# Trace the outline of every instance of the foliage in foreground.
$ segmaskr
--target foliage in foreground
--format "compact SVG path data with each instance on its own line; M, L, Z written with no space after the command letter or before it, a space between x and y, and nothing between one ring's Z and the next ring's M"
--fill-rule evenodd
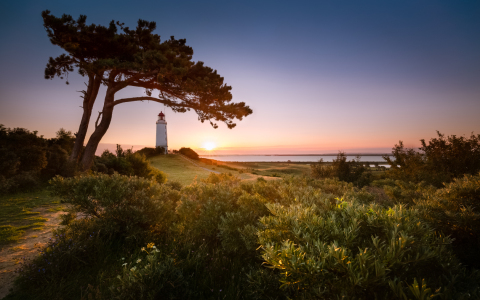
M438 231L450 236L454 240L452 244L454 251L464 264L480 269L480 258L477 256L480 251L480 174L476 176L466 175L461 178L457 178L440 189L436 189L432 186L428 185L423 182L417 184L390 180L384 181L386 194L396 203L409 205L416 209L420 217Z
M80 299L82 294L91 298L124 299L338 299L477 299L479 274L475 271L467 271L458 261L450 249L451 239L433 229L416 208L399 205L384 207L372 202L373 196L348 184L334 180L315 181L304 178L292 178L280 181L246 183L226 174L212 175L205 181L182 188L180 192L146 179L118 175L110 176L100 174L69 179L56 178L53 182L54 191L74 207L65 220L66 227L62 229L36 260L23 266L13 299Z

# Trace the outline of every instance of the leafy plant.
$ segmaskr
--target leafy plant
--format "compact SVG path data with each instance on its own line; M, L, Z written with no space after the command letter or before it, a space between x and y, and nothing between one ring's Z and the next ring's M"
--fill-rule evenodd
M155 180L159 183L165 183L167 180L167 175L156 168L151 166L145 155L132 152L129 148L125 152L120 145L117 145L116 155L107 150L104 151L100 157L96 157L94 166L92 168L93 171L109 174L116 172L123 175L136 176Z
M38 188L42 182L49 179L58 174L66 176L73 176L75 172L75 166L67 163L68 152L73 144L73 136L70 131L65 131L63 128L58 131L56 138L46 139L42 136L38 136L36 131L32 132L23 128L6 128L0 124L0 193L9 193L32 190Z
M323 159L320 159L318 163L311 165L311 170L313 178L330 178L335 177L342 181L354 183L357 186L362 187L369 184L371 180L371 174L367 172L367 168L360 162L360 158L358 155L355 160L347 161L347 157L344 152L339 152L336 158L329 164L323 162Z
M390 176L397 180L417 182L424 181L437 187L441 187L443 183L447 183L451 181L455 178L460 177L466 174L474 175L480 171L480 135L471 134L470 138L463 137L458 137L454 135L446 137L437 131L438 138L433 138L427 143L423 139L421 140L422 146L417 150L405 148L401 140L393 149L392 154L393 158L384 155L384 159L390 164Z
M179 198L179 193L165 186L143 178L122 176L117 173L111 176L103 174L96 174L91 176L83 176L67 179L56 177L50 181L54 194L61 197L64 202L73 206L69 213L74 216L80 214L85 218L97 224L104 232L128 239L143 240L142 238L152 232L160 233L165 232L173 220L175 205Z
M462 178L457 178L442 189L432 190L415 199L415 208L419 210L420 216L438 231L448 235L454 240L453 245L455 252L464 264L480 269L480 259L478 255L480 248L480 175L474 176L466 175Z
M368 205L359 205L355 200L347 202L340 200L336 203L321 201L314 205L301 203L285 206L278 204L266 204L272 215L261 218L263 228L258 234L265 262L272 272L280 275L279 288L283 289L289 297L309 299L319 298L400 299L413 296L417 299L436 296L440 292L449 299L458 292L447 288L449 281L465 271L447 248L451 241L448 237L434 234L416 215L415 211L396 206L387 210L374 204ZM424 280L431 289L419 288L415 282Z
M465 269L451 250L452 238L434 230L432 223L424 218L422 208L414 206L417 200L413 200L411 205L383 206L376 204L372 193L337 179L315 180L309 177L287 177L283 180L246 182L227 174L211 174L209 178L177 190L148 179L115 175L93 174L95 175L64 179L57 177L53 180L53 190L71 204L72 210L64 219L65 226L33 262L24 264L17 287L17 299L28 298L34 293L41 298L58 299L64 298L81 299L80 290L85 297L113 299L159 299L334 299L338 298L361 299L478 299L479 278L478 271ZM475 182L458 186L458 195L474 195Z

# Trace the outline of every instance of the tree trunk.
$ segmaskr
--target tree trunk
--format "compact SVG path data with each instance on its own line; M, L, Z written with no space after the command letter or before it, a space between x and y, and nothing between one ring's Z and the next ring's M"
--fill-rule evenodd
M114 93L107 90L107 95L106 95L100 124L96 127L94 132L90 137L85 149L81 162L81 167L82 171L86 171L90 169L93 163L93 160L99 143L108 129L111 122L114 107L113 103L114 99Z
M71 154L69 160L76 163L79 161L82 151L87 132L93 106L97 97L100 86L103 73L101 74L93 75L89 76L89 82L86 93L84 97L83 106L83 113L80 125L78 131L76 135L74 146Z

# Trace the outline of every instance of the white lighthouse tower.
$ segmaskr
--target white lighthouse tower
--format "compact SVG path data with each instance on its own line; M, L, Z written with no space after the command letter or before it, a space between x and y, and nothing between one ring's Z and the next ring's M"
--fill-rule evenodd
M158 119L156 123L156 147L164 147L165 149L165 153L168 153L167 132L167 123L165 120L165 115L161 111L158 116Z

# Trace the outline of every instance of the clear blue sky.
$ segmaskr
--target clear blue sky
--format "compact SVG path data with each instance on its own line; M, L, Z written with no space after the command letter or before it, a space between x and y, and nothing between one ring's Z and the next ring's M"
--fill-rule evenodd
M68 87L61 79L43 80L43 73L48 57L60 55L63 50L50 44L42 24L41 11L47 9L57 16L66 13L76 18L81 14L87 15L87 23L107 24L113 18L133 28L139 18L157 22L157 33L164 37L185 38L194 51L194 58L217 70L233 88L234 101L244 101L255 111L231 131L222 125L214 131L208 124L198 123L195 113L175 114L166 109L170 149L186 146L199 149L206 142L213 142L226 151L242 153L315 153L356 150L372 151L389 149L401 139L409 146L417 146L420 138L431 139L437 130L447 134L467 135L480 132L480 1L77 1L19 1L0 2L0 122L8 127L25 127L51 138L61 126L76 133L82 112L80 93L85 79L75 73L70 75ZM150 146L154 145L156 116L164 107L156 103L126 103L115 108L113 121L102 142ZM124 94L133 95L143 94L140 89L128 89ZM100 111L103 98L100 93L94 111Z

